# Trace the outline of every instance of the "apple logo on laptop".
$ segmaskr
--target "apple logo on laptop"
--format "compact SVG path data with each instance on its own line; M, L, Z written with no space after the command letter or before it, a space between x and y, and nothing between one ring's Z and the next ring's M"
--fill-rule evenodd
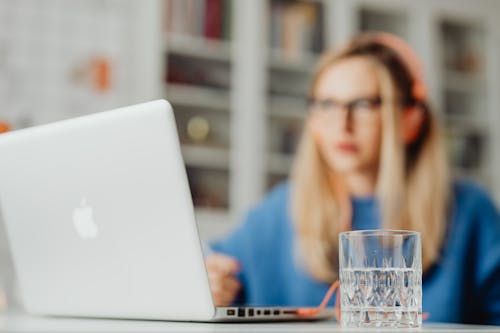
M75 208L73 212L73 220L74 226L79 236L83 239L92 239L96 238L98 233L98 229L97 225L94 220L93 215L93 209L88 205L85 197L83 197L80 203L80 206Z

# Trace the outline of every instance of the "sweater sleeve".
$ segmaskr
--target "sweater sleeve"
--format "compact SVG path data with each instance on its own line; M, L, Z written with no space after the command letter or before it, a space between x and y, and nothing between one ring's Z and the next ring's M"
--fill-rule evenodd
M246 219L232 232L225 238L215 241L210 244L211 249L215 252L224 254L235 258L240 264L241 270L236 277L242 284L242 289L234 303L236 305L242 305L246 303L245 290L248 283L248 275L245 268L249 265L249 252L252 251L254 234L256 231L255 225L258 220L256 217L257 213L253 210L247 214Z
M282 184L276 188L263 199L261 203L251 210L249 212L243 222L240 224L227 236L210 244L211 249L215 252L221 253L233 257L239 261L241 270L237 277L242 283L242 293L237 299L236 304L242 304L246 303L245 292L249 285L250 281L261 268L259 263L261 258L265 258L266 249L273 244L273 237L276 233L276 228L280 222L279 218L276 218L277 213L282 211L287 197L287 184ZM271 261L272 258L267 258Z
M230 234L223 238L212 242L210 244L211 249L215 252L222 253L235 258L242 264L243 271L245 266L244 263L252 249L255 245L253 241L255 238L255 234L258 230L259 219L258 216L259 214L257 209L252 209L247 215L243 222L236 227Z
M473 303L478 304L479 308L469 309L476 314L468 314L475 318L475 321L482 324L489 324L500 325L500 215L495 205L486 192L477 188L472 191L475 192L475 198L473 218L469 238L472 243L469 247L472 257L471 268L473 271L473 284L470 291L475 299Z

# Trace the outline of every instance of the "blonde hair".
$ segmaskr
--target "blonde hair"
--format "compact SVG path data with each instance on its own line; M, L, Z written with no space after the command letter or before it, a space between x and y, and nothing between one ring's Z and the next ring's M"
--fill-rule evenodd
M320 60L314 74L311 89L312 96L318 80L325 70L342 60L353 57L365 57L374 63L379 81L382 101L382 134L380 158L377 181L376 193L381 213L381 224L382 228L414 230L422 233L423 270L427 270L438 259L445 234L447 210L450 190L449 173L443 142L437 120L426 102L419 102L419 107L423 109L425 117L418 137L414 142L405 145L401 133L402 105L414 105L418 102L411 99L412 77L403 61L395 51L377 42L374 34L362 34L338 52L333 51L325 54ZM338 278L338 233L350 229L351 209L349 197L343 194L341 181L324 161L307 125L299 144L292 169L291 179L292 185L292 213L297 235L299 253L304 263L312 275L321 281L330 282Z

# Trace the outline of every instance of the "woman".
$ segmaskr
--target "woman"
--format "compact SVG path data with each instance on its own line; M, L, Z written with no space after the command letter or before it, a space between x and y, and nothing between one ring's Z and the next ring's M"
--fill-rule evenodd
M423 311L429 313L431 321L500 324L500 217L492 201L482 189L468 182L451 182L436 115L430 110L416 57L404 42L391 34L361 34L339 51L325 54L319 63L312 82L310 107L304 131L294 163L290 183L276 187L248 216L245 222L224 240L211 244L217 254L207 257L206 263L214 299L219 306L240 303L255 305L316 306L338 274L338 232L349 230L385 228L415 230L422 233L423 275Z

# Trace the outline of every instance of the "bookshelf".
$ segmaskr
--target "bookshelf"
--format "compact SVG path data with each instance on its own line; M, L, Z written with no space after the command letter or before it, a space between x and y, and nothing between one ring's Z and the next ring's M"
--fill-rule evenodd
M197 32L193 33L193 27L183 31L176 29L162 35L166 63L179 68L195 68L199 65L215 74L205 76L195 84L166 79L165 95L175 106L187 167L217 182L216 188L223 187L224 204L219 207L205 203L197 206L200 230L208 238L223 234L239 222L246 211L271 187L288 177L295 149L306 115L306 100L313 69L320 53L331 46L338 45L357 32L374 30L394 33L408 40L422 58L432 101L445 127L449 155L456 175L474 178L486 185L500 198L500 182L492 178L492 170L500 166L500 156L492 147L499 139L492 124L499 101L494 98L492 87L500 88L488 68L498 66L500 56L495 57L495 42L487 37L499 30L488 8L500 6L488 0L483 0L483 8L463 2L463 6L447 0L410 2L401 0L257 0L248 2L232 1L224 24L226 33L216 38L203 36L201 24L197 19ZM205 117L218 137L204 143L194 142L182 137L189 119L196 116ZM190 0L187 7L198 5L197 15L207 8L204 0ZM176 4L178 0L162 0Z
M268 63L266 73L268 85L267 100L267 165L266 188L269 189L288 177L295 149L301 134L302 125L306 115L308 93L311 75L316 61L320 53L324 50L326 42L325 31L325 21L326 5L325 1L281 0L268 0Z
M486 158L491 155L490 136L488 125L489 120L488 113L489 96L486 87L486 75L485 71L486 51L486 37L484 23L478 18L474 19L473 17L463 18L455 16L441 15L438 19L437 29L439 42L442 46L439 55L442 69L440 73L442 78L441 97L441 109L443 113L443 119L446 126L450 160L457 175L474 179L481 182L485 185L491 183L490 162Z
M163 2L162 11L163 15L161 37L164 63L163 84L164 97L172 103L174 109L178 131L194 204L202 213L200 219L227 219L229 203L229 186L230 168L229 164L230 138L230 83L232 66L231 45L231 1L219 0L169 0Z

